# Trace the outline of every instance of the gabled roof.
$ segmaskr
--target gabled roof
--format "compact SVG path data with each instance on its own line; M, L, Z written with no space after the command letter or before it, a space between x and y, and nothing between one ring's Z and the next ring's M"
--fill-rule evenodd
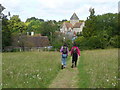
M27 39L30 43L34 44L35 47L40 47L49 46L49 41L47 36L29 36Z
M77 16L75 12L70 19L71 20L79 20L78 16Z
M65 22L63 23L66 25L67 29L70 28L72 28L73 27L71 23Z
M76 24L72 27L75 28L81 28L79 27L83 24L81 23L74 23Z
M65 25L67 29L72 28L72 29L75 28L81 28L79 27L83 24L79 22L77 24L76 22L74 26L70 23L66 22L65 21L61 27L63 27L63 25Z

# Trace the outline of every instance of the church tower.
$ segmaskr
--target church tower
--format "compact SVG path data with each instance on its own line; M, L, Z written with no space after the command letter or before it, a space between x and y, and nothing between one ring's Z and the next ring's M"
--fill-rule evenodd
M70 23L74 26L75 23L79 22L79 19L77 15L76 14L75 12L70 19Z

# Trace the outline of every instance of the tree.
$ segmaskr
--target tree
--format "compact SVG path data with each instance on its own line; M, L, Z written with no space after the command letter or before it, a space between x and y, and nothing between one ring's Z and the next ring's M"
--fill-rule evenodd
M9 23L9 27L13 35L14 34L21 33L21 34L25 32L26 32L27 27L25 23L23 21L22 23L18 15L14 15L10 18Z
M83 29L83 36L86 37L90 37L94 35L95 35L96 25L96 16L94 15L95 13L94 8L92 8L88 11L90 11L90 15L87 19L85 23L85 27Z
M32 18L29 18L25 21L28 22L29 22L33 20L35 21L38 20L41 22L44 22L44 19L39 19L35 17L30 17Z
M34 31L36 33L41 33L41 29L42 25L43 22L41 22L38 20L31 20L28 25L27 31L30 32Z
M9 27L7 26L9 25L8 20L7 18L3 18L2 21L2 46L3 50L6 46L10 46L11 44L11 32Z

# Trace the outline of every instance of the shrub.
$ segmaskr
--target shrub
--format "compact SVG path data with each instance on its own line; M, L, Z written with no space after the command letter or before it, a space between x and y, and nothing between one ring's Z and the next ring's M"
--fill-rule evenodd
M120 36L116 35L117 36L111 37L110 41L110 45L116 48L120 48L120 41L119 43Z

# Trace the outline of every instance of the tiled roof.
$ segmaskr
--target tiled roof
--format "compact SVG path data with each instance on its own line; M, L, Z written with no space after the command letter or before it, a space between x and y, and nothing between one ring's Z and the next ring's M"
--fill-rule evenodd
M74 23L76 24L72 27L75 28L81 28L79 27L83 24L81 23Z
M67 22L63 23L66 25L67 29L69 28L73 28L72 24Z
M66 29L73 28L81 28L79 27L83 24L78 22L79 23L75 23L74 27L71 23L65 22L64 21L64 25L68 28Z
M40 47L49 46L49 41L47 36L29 36L28 39L29 42L33 43L35 47Z

